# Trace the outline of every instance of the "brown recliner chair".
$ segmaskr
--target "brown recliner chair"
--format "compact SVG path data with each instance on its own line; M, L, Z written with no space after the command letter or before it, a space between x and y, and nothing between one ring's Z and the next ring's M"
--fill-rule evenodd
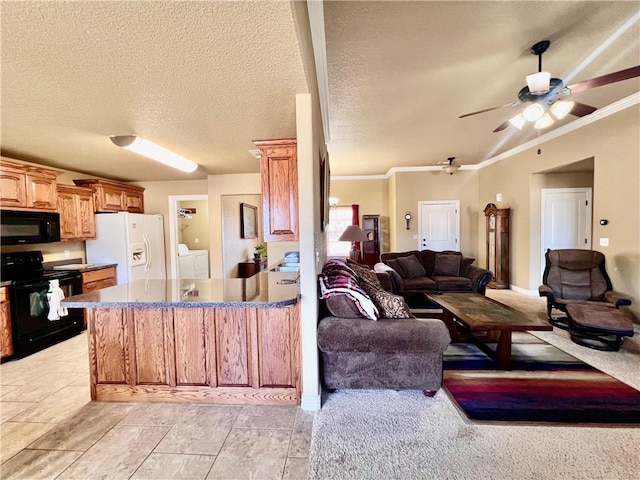
M576 249L548 250L545 255L546 263L542 284L539 288L539 295L547 298L547 312L549 321L552 325L569 331L574 342L592 348L603 350L617 350L622 342L622 336L633 336L633 325L629 313L617 309L622 306L631 305L631 300L623 295L613 291L610 279L605 269L605 257L601 252ZM554 308L568 315L555 317L552 312Z

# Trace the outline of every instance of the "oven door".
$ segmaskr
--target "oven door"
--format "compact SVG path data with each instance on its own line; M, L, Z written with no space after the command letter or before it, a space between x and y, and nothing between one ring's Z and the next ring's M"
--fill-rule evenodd
M67 316L62 316L57 320L48 320L49 307L47 296L49 288L49 281L40 279L32 282L27 281L17 282L13 284L12 313L12 322L14 341L14 348L18 356L23 356L45 348L68 338L80 332L83 328L83 309L69 309ZM80 294L82 287L81 275L70 278L59 279L59 284L66 297Z

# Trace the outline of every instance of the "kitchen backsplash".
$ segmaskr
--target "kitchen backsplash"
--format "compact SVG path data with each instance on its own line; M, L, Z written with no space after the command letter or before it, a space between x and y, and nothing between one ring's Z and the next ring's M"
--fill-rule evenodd
M24 245L6 246L0 246L0 252L5 253L28 251L37 250L41 251L45 262L63 260L66 258L82 258L83 263L85 260L85 242L79 241L81 242L60 242L37 244Z

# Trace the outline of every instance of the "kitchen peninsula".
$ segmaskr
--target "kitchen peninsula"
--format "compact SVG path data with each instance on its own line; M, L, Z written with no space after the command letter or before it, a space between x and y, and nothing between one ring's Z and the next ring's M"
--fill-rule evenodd
M300 404L300 327L297 274L263 272L250 278L191 280L141 280L67 298L62 303L68 308L85 308L89 341L90 383L92 400L108 401L279 404Z

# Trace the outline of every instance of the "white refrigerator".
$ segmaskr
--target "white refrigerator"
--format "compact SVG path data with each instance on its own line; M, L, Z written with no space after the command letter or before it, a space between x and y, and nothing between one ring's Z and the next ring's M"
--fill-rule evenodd
M127 283L141 279L166 279L165 253L163 215L157 214L148 215L124 212L117 213L106 213L96 214L96 239L86 241L87 263L117 263L117 284Z

